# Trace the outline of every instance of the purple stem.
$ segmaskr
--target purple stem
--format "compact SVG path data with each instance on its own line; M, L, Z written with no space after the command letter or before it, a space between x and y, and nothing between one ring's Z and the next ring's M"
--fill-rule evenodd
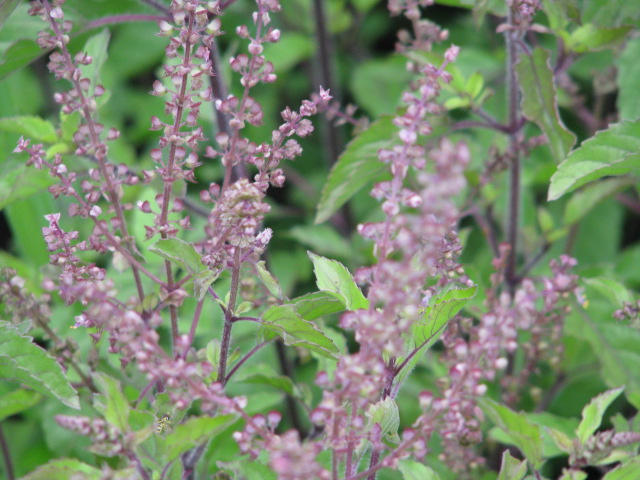
M240 359L229 372L224 381L225 385L229 380L244 363L259 350L274 340L272 339L263 342L257 345Z
M518 117L519 91L515 71L519 31L506 30L505 37L507 56L506 72L507 78L507 92L508 124L511 128L510 139L510 155L511 153L509 199L507 225L507 241L511 247L508 254L505 272L505 278L509 292L513 297L518 281L516 271L517 243L520 202L520 163L517 126L519 122ZM513 25L513 12L510 7L508 17L508 23Z
M15 476L9 448L3 430L1 423L0 425L0 445L5 466L7 476L7 480L14 480Z
M232 273L229 304L225 312L225 316L221 346L217 380L224 385L226 384L226 373L227 363L231 340L231 331L233 324L233 312L235 308L239 286L240 278L240 262L241 248L236 246L234 253L234 261Z
M83 30L84 31L99 27L104 25L117 24L132 22L143 22L147 21L152 22L167 21L171 21L172 17L144 14L127 14L125 15L117 15L100 18L87 23Z
M192 345L196 330L198 325L202 310L204 301L202 300L197 303L192 322L190 330L188 336L188 343L190 346ZM184 353L184 358L186 358L187 352L186 350Z

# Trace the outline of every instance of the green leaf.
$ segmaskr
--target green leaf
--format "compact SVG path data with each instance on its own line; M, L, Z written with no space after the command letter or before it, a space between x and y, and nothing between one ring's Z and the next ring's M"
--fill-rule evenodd
M352 311L368 308L368 301L364 296L349 271L339 262L316 255L311 252L307 252L314 265L314 272L318 289L322 291L326 291L341 295L344 300L344 304L347 310Z
M264 261L261 261L256 264L256 268L258 275L262 282L271 294L278 299L282 299L283 295L282 290L277 280L267 269Z
M522 94L522 110L526 117L537 124L547 137L552 154L557 163L565 159L568 153L575 142L575 135L566 129L560 118L557 105L556 90L553 79L553 72L549 63L549 52L541 48L537 48L529 55L523 53L515 67Z
M81 122L81 116L79 112L76 111L69 114L60 113L60 123L61 139L68 143L73 143L73 136L78 130L80 126Z
M537 210L537 214L538 222L541 231L546 235L553 231L554 227L554 222L553 217L549 211L549 210L541 206Z
M637 3L629 0L593 0L581 2L582 18L582 23L592 23L604 27L615 27L626 24L630 24L640 18L640 9L637 8Z
M588 438L600 427L604 413L610 405L620 394L624 390L624 386L619 388L608 390L593 398L582 410L582 420L576 431L579 441L584 445Z
M334 357L332 358L312 352L310 354L317 360L317 372L324 372L327 374L327 378L331 381L335 378L335 373L339 357ZM335 329L327 327L322 330L335 344L340 352L348 352L347 341L343 334Z
M0 3L0 28L3 26L7 18L9 17L20 2L20 0L2 0Z
M477 287L473 286L468 288L460 289L452 288L443 290L435 295L430 299L429 306L425 308L422 317L422 321L418 324L414 326L413 334L416 347L420 346L427 349L436 342L448 323L477 293Z
M570 454L574 450L574 446L572 441L570 437L563 432L556 429L547 427L545 430L553 440L558 448L565 453Z
M254 384L267 385L279 390L293 397L300 397L300 393L291 378L279 375L269 375L260 373L256 374L250 375L239 380L240 382Z
M5 218L9 223L12 234L12 243L14 251L30 264L38 268L49 261L49 253L42 239L42 227L47 224L44 216L53 211L57 211L56 201L49 192L40 192L26 199L14 201L3 211Z
M481 407L494 423L507 433L513 444L518 447L535 469L539 469L543 462L542 453L542 439L540 428L536 425L530 422L523 413L517 413L505 406L499 404L494 401L487 398L478 399Z
M376 58L358 62L353 66L349 79L349 85L355 99L355 103L363 108L374 118L387 114L392 114L398 106L404 91L414 75L406 70L406 57L396 54L383 58Z
M637 457L633 459L628 463L619 466L613 470L609 471L603 478L603 480L637 480L640 476L640 458Z
M0 118L0 130L18 134L30 139L36 143L40 142L49 143L53 143L57 141L57 135L54 125L47 121L39 117L33 116L20 116L16 117L10 117Z
M35 41L28 39L20 39L12 44L5 52L2 61L0 64L0 80L15 71L27 65L45 53L42 51Z
M267 333L266 338L271 338L274 334L281 337L286 345L303 347L322 355L333 359L339 351L331 339L329 338L312 323L303 319L295 310L293 305L271 306L262 316L262 329Z
M218 467L231 471L233 476L229 478L247 480L278 480L276 474L266 465L246 456L246 457L230 462L217 462ZM223 480L222 476L219 480Z
M44 192L56 181L45 171L37 170L32 167L28 167L23 162L17 163L6 161L2 163L3 172L0 178L0 210L21 200L24 200L40 192Z
M430 299L429 306L424 310L421 322L414 326L412 335L414 346L418 350L405 365L397 376L395 382L399 384L403 382L404 380L417 364L426 352L440 337L448 323L475 295L478 287L474 286L463 289L447 289L435 295Z
M468 78L465 86L465 90L468 95L473 99L477 98L481 93L484 87L484 79L481 73L475 72Z
M590 287L596 290L608 299L612 305L618 308L624 304L633 302L633 295L625 285L611 278L602 277L583 278L584 283Z
M469 98L465 97L454 96L447 99L444 103L444 107L448 110L452 110L460 108L465 108L469 107L471 103Z
M236 421L236 416L232 415L223 415L215 417L193 417L181 424L175 426L172 432L165 437L166 461L170 462L175 460L188 450L209 440L223 431L223 430Z
M575 336L585 339L591 345L591 350L599 359L601 366L601 377L609 387L616 388L625 384L625 394L627 398L636 408L640 408L640 372L636 367L640 362L640 332L609 317L593 319L582 310L576 310L583 315L581 319L569 318L567 325L568 331Z
M616 62L617 68L617 82L618 86L617 103L620 120L634 120L640 117L640 82L637 81L640 76L640 62L637 61L640 56L640 37L635 37L628 41L623 51Z
M549 20L549 25L552 30L556 32L561 32L567 25L570 19L578 23L580 19L580 12L576 0L543 0L543 9Z
M402 474L404 480L440 480L439 475L427 466L412 460L401 460L399 463L398 468Z
M302 245L322 255L334 258L336 257L349 258L353 255L352 247L347 239L338 233L334 227L328 224L321 225L301 225L294 227L286 233L287 235L299 242Z
M313 40L310 36L290 31L287 35L283 35L279 42L265 44L264 54L274 65L275 71L281 74L292 69L301 62L312 57L315 51L315 44Z
M577 418L571 418L561 417L545 412L538 413L526 413L526 418L532 423L540 427L543 441L543 457L548 458L555 457L567 451L558 447L557 440L561 441L566 440L570 448L572 444L571 438L573 438L575 430L579 423ZM497 427L490 430L490 436L500 442L505 443L510 443L510 436ZM558 436L554 437L557 432Z
M201 262L201 257L194 245L177 238L161 239L149 248L149 251L158 255L173 263L175 263L191 274L196 274L207 269Z
M198 301L202 301L208 290L208 289L219 276L219 274L208 270L205 270L193 276L193 284L194 296Z
M522 480L527 472L527 468L526 461L521 461L511 456L509 450L504 450L502 457L502 462L500 471L497 480Z
M101 470L75 459L66 458L68 459L55 459L40 467L20 479L21 480L75 480L79 479L84 480L100 480L102 477Z
M316 215L315 223L321 223L329 218L353 196L364 187L380 179L388 170L388 166L378 161L378 150L383 149L388 149L399 143L397 135L398 129L392 122L392 116L385 116L370 125L368 129L362 132L348 144L332 169L326 183L323 188Z
M492 13L498 17L506 17L506 5L504 1L500 0L476 0L475 5L473 9L473 14L474 20L476 25L480 25L484 19L485 15L488 13Z
M39 393L29 390L20 389L9 392L0 397L0 421L12 415L14 415L28 409L41 401L43 397Z
M0 321L0 378L18 382L44 395L55 398L71 408L79 409L79 401L77 393L67 380L59 364L44 350L32 342L32 338L28 336L23 336L8 322Z
M563 475L558 479L561 480L586 480L588 476L587 473L586 473L581 470L568 469L563 472Z
M627 121L612 125L606 130L597 132L594 137L587 140L577 149L572 152L566 160L562 162L552 177L548 197L550 201L558 199L563 195L588 183L606 176L623 175L638 171L640 164L640 119L633 122Z
M370 425L379 424L381 429L381 437L395 443L399 443L399 438L397 433L400 423L399 409L394 399L387 397L370 406L366 413Z
M100 73L104 64L106 61L108 56L107 51L110 38L110 34L109 30L105 28L99 33L89 38L85 44L84 51L93 59L92 63L82 68L82 73L84 77L88 78L91 82L89 93L92 95L95 89L95 86L101 83L100 78Z
M365 13L372 9L378 2L377 0L352 0L352 2L356 9L361 13Z
M295 306L297 313L303 318L310 321L321 317L327 315L344 311L344 302L342 297L331 292L322 291L320 292L313 292L296 298L292 300Z
M565 44L568 50L577 53L583 53L591 51L598 51L613 48L622 42L633 27L604 28L598 27L592 24L585 24L578 28L569 35L565 37Z
M95 373L94 377L100 390L103 395L98 398L94 405L98 411L102 413L106 421L117 428L122 432L126 432L130 430L129 423L129 415L130 409L128 401L122 392L122 388L119 381L103 373Z
M564 213L564 224L568 226L573 224L579 221L587 215L594 207L607 198L618 192L624 188L635 184L635 179L622 177L620 178L608 178L584 187L584 188L572 195L566 205Z

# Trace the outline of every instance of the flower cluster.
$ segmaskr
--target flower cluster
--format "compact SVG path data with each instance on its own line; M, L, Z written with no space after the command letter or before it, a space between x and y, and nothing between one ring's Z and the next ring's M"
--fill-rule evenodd
M90 437L93 443L92 450L96 453L103 456L110 457L124 454L131 449L131 443L134 439L132 434L128 436L119 431L116 427L102 419L94 419L87 417L62 415L58 415L54 418L60 426L84 436Z
M106 130L96 119L98 100L105 88L91 83L81 70L93 60L83 52L72 58L67 47L72 24L64 19L63 1L33 1L31 15L41 15L52 31L40 33L39 42L43 48L54 48L49 66L56 77L71 82L70 91L55 95L65 114L79 112L82 120L74 139L77 153L99 165L84 178L69 169L59 153L50 158L43 146L21 138L15 151L29 153L28 163L47 170L58 182L49 189L54 196L67 195L73 199L68 214L91 219L95 228L90 238L81 242L79 233L63 231L60 212L45 216L49 223L43 230L52 263L62 269L57 281L46 279L44 285L48 291L58 291L65 303L82 305L82 311L75 319L75 327L92 328L95 342L107 333L110 353L119 355L123 368L133 363L149 382L141 394L140 401L155 388L168 390L171 403L182 410L198 400L200 411L209 414L234 414L244 417L247 438L259 437L268 444L287 446L293 437L277 437L273 432L279 421L272 413L266 421L245 415L245 397L228 398L224 392L224 367L215 382L212 365L195 354L192 345L197 318L188 336L178 332L176 311L188 293L174 279L169 261L165 282L142 265L128 233L123 211L132 207L122 203L123 187L140 181L127 167L109 162L107 141L118 138L117 130ZM170 61L164 68L163 78L153 83L152 95L166 96L165 111L171 120L151 119L151 129L160 131L159 147L150 152L157 169L141 172L145 184L158 175L164 186L153 202L141 201L137 209L154 217L153 224L145 226L147 237L169 238L190 226L189 217L180 218L186 202L174 196L176 181L195 181L195 169L200 163L199 146L206 139L198 120L202 104L209 103L230 121L215 137L218 148L206 147L206 158L220 158L227 171L221 186L213 184L200 198L213 204L206 229L203 264L216 272L232 269L239 283L239 265L259 255L271 239L271 229L259 230L269 207L264 200L268 188L282 186L285 179L279 162L297 158L303 151L293 136L305 137L314 131L309 118L332 99L324 88L296 111L287 108L282 112L283 124L271 134L271 140L257 145L240 136L245 126L261 124L262 108L248 93L259 82L270 83L276 79L273 65L262 56L263 44L277 42L281 32L270 27L270 13L281 9L276 0L257 0L254 36L245 25L236 32L240 38L249 40L248 52L231 59L231 69L240 74L243 94L214 99L213 87L206 84L215 74L212 58L216 37L221 35L221 1L173 0L169 11L172 18L160 22L160 34L171 38L165 52ZM120 301L116 287L103 268L83 262L81 252L92 250L101 253L111 252L133 268L139 297ZM58 420L64 427L95 437L97 444L113 441L113 450L100 449L110 455L127 454L118 432L109 430L103 421L62 417ZM172 352L168 354L160 344L161 309L169 307L173 335ZM232 168L247 164L258 170L253 179L243 178L232 181ZM147 302L140 272L158 286L157 302ZM289 452L282 452L276 464L282 466ZM232 303L223 313L230 316L235 308ZM226 363L226 351L219 356Z
M292 136L305 137L313 131L313 127L308 117L317 113L319 107L327 104L331 98L328 91L321 89L319 94L312 100L305 100L298 113L287 109L282 112L283 124L272 132L271 142L257 145L246 140L233 141L227 137L221 145L225 149L219 152L209 148L209 156L219 156L223 158L236 154L241 156L242 161L255 166L258 170L253 182L242 178L225 188L214 184L200 195L202 200L216 203L210 214L205 231L208 240L203 244L205 252L202 262L214 271L221 271L234 265L234 253L238 247L243 251L242 261L246 260L248 256L261 253L269 242L271 235L271 229L259 230L263 219L270 207L264 200L269 186L279 187L283 185L285 179L282 169L278 166L283 159L292 160L303 153L301 147Z
M581 299L581 290L577 283L577 276L570 273L570 269L575 266L575 260L563 254L559 260L551 260L550 265L553 275L536 281L524 278L513 299L507 292L499 292L509 247L502 244L501 255L493 262L497 272L492 277L493 286L487 294L487 312L476 321L469 319L462 319L446 331L442 338L448 351L443 361L449 366L448 379L443 379L442 397L435 399L431 393L424 393L430 398L427 411L430 417L441 417L439 430L445 449L442 457L453 470L463 473L483 460L466 446L481 441L480 423L484 417L477 404L477 398L482 397L487 390L486 382L491 382L499 379L505 401L514 405L531 375L535 373L540 360L546 358L553 365L558 365L561 353L560 337L569 294ZM517 348L523 354L524 366L516 373L511 362ZM523 333L529 337L525 343L519 341Z
M459 213L453 200L466 184L463 173L470 159L469 151L464 144L453 144L445 139L429 151L422 140L431 133L430 116L442 113L442 108L436 101L442 84L452 80L444 68L458 54L458 48L454 46L447 51L444 64L439 67L428 65L418 68L420 75L413 90L403 95L406 111L393 120L398 129L398 146L378 152L380 161L388 165L393 179L375 184L371 195L381 202L385 218L382 222L361 224L358 228L360 234L374 243L375 265L357 270L356 280L367 287L368 309L345 313L340 320L341 328L354 331L359 350L341 358L333 375L319 374L316 381L324 390L322 402L312 413L313 423L324 426L326 437L324 445L332 449L337 460L344 462L347 476L353 475L358 467L357 453L368 443L374 446L369 468L391 467L411 449L425 450L425 437L408 432L396 449L389 449L382 440L381 426L367 419L367 412L396 395L398 385L393 385L401 359L413 345L407 335L421 319L421 312L436 289L450 282L468 286L472 284L455 260L460 248L455 231ZM410 16L420 2L409 2L410 6L390 1L390 8L405 8ZM406 188L405 181L411 171L415 171L416 190Z
M165 51L167 59L177 59L178 63L165 65L163 79L154 81L152 95L169 97L165 103L165 113L171 116L171 121L165 122L154 116L151 120L151 129L162 131L158 148L151 151L151 157L157 166L156 173L162 178L164 185L163 193L156 197L158 210L155 214L153 226L147 226L147 238L159 234L164 238L175 236L180 229L188 228L190 224L188 217L173 221L169 217L170 212L182 212L182 201L172 197L172 185L182 180L196 182L194 169L200 165L198 153L200 143L206 140L202 128L197 122L203 102L210 102L214 100L211 87L204 82L214 74L210 57L210 45L215 41L215 37L221 35L218 2L201 2L197 0L173 0L170 6L174 24L164 21L160 23L161 35L171 37ZM148 204L140 203L139 208L147 214L153 210ZM153 177L149 173L147 181ZM211 21L210 16L217 16Z
M621 309L616 310L613 314L614 318L620 321L627 321L632 327L636 328L640 328L640 300L635 303L629 302L624 302Z
M122 196L121 186L137 184L139 179L129 174L127 167L114 165L108 162L108 147L106 142L116 140L120 134L114 127L105 131L105 127L96 120L96 115L98 100L105 92L105 87L93 84L90 78L82 74L82 67L92 64L93 59L85 53L81 52L72 57L68 48L69 36L72 26L71 22L64 19L63 0L53 2L37 0L31 3L29 14L41 16L50 26L50 31L40 31L38 37L38 45L45 50L53 49L48 66L49 70L59 79L66 79L72 85L68 91L56 93L53 98L62 108L62 112L66 114L78 112L81 118L81 124L73 136L77 155L86 157L97 163L98 168L90 170L88 178L82 181L80 185L81 194L72 186L76 180L76 175L64 164L60 155L55 156L52 164L45 161L46 156L41 144L28 148L29 142L21 139L15 151L28 151L30 155L29 163L39 168L48 167L51 175L59 179L60 184L51 187L50 191L54 196L65 195L73 197L76 202L69 207L70 216L78 215L95 219L103 213L98 203L103 198L109 198L111 214L116 217L98 227L91 242L99 246L103 242L102 238L108 235L109 222L113 229L112 234L100 248L104 251L107 244L120 243L121 239L116 237L118 230L126 240L128 236L122 210L130 207L121 204L120 200Z
M516 22L521 23L531 23L531 21L536 12L542 8L540 0L512 0L506 3L514 10L517 15Z
M611 455L615 449L640 442L640 433L634 432L616 432L613 430L608 430L595 433L587 439L584 445L574 445L574 450L569 458L569 465L575 469L589 465L595 465Z

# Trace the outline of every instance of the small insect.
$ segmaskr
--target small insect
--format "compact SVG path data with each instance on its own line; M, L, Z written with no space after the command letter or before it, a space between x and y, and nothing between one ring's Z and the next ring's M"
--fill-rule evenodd
M166 413L156 420L156 432L157 434L161 434L165 432L171 424L171 416Z

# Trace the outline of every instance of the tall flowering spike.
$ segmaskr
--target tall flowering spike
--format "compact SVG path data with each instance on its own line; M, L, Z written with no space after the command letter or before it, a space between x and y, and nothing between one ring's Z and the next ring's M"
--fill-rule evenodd
M298 113L287 109L282 112L283 124L272 132L271 141L257 145L239 136L230 139L225 135L220 135L219 141L225 146L223 152L218 152L227 166L236 164L241 161L255 166L258 170L253 182L246 179L241 179L222 188L221 192L215 187L216 204L210 213L206 229L207 239L203 244L205 252L202 262L214 271L222 271L235 265L234 256L237 248L242 249L246 255L259 255L263 251L271 237L271 231L261 231L261 226L264 216L269 210L269 206L264 200L269 187L281 187L285 180L284 174L279 165L282 160L293 160L302 154L302 149L293 136L306 136L314 130L308 117L315 114L320 106L326 105L331 99L329 92L321 88L320 93L311 100L304 100ZM214 200L209 189L201 194L201 198Z
M470 465L479 465L483 460L467 446L481 441L480 426L483 415L477 404L477 399L485 394L487 389L485 383L499 380L505 402L515 405L540 361L546 360L552 367L559 364L562 349L561 334L570 295L580 296L577 278L570 270L576 265L575 260L564 255L557 261L553 260L549 263L554 276L537 279L524 278L515 293L513 302L508 293L499 291L509 250L506 244L501 247L501 256L494 262L497 272L493 275L491 288L487 292L487 312L474 321L466 318L444 333L443 340L446 347L445 363L449 369L449 381L442 389L441 398L433 399L425 407L425 413L417 423L435 422L445 447L443 456L449 466L458 472L468 471ZM517 349L521 348L523 368L516 373L509 373L509 360ZM517 341L522 332L529 338L524 345Z
M122 203L123 186L135 184L137 180L126 167L113 165L108 159L108 142L118 138L119 132L113 128L107 129L97 121L97 99L105 93L104 86L93 84L90 78L84 75L84 68L94 61L89 55L81 51L72 56L68 46L72 23L66 19L63 9L64 0L54 1L41 0L32 3L28 14L40 16L50 29L39 32L38 43L43 49L51 50L48 67L56 78L65 80L70 86L69 90L55 93L54 100L65 114L77 112L81 119L79 127L72 135L76 155L84 156L96 164L96 168L92 168L81 182L60 153L48 160L43 145L30 145L28 140L21 139L15 151L27 151L31 157L27 163L46 170L58 181L48 189L55 198L64 195L72 198L67 214L90 219L95 226L87 244L81 243L63 253L54 253L51 258L53 263L60 265L76 265L78 261L64 261L64 256L69 257L75 249L85 250L90 248L100 252L117 249L125 258L131 258L129 243L130 239L124 219L124 210L129 207ZM143 296L137 267L133 266L133 273L139 287L138 291L140 300ZM48 241L55 236L55 228L51 226L43 232ZM71 275L84 273L66 271ZM56 246L50 243L50 248L53 252ZM104 199L110 204L104 207Z
M393 398L398 392L394 381L398 372L398 359L406 358L414 347L408 336L434 292L451 283L466 286L473 285L456 260L461 248L455 231L459 215L454 199L466 187L464 172L470 160L469 149L462 143L454 144L444 139L437 146L427 149L424 138L432 129L429 118L444 111L437 101L443 83L451 82L451 77L443 68L457 56L458 47L448 49L442 66L424 65L416 69L420 74L411 91L405 92L402 98L406 106L405 112L392 120L398 129L399 144L392 148L379 151L379 160L389 166L391 179L375 185L371 193L380 202L385 218L382 222L359 225L360 234L374 243L374 253L377 263L356 272L356 281L367 286L369 309L345 313L340 320L341 328L354 331L360 349L355 353L341 358L332 377L320 373L316 382L324 389L322 401L311 417L325 427L328 445L346 466L346 477L356 474L353 453L367 441L372 443L374 451L369 464L397 468L398 460L411 452L424 455L429 438L436 428L436 416L415 425L421 434L407 434L397 448L389 448L380 438L380 432L367 421L366 414L370 407L381 400ZM392 0L389 4L392 13L402 13L413 22L415 38L407 34L402 47L429 49L432 42L446 38L446 33L420 20L420 7L430 5L432 1ZM476 404L468 403L461 406L460 414L465 418L474 417ZM411 170L417 173L414 189L407 188L405 181ZM469 442L474 441L480 433L478 428L467 433Z
M178 65L165 65L163 78L154 82L151 94L165 97L165 112L170 116L170 120L164 121L154 116L151 122L151 129L163 131L159 140L160 148L152 152L152 159L158 166L156 171L165 184L163 194L159 197L154 225L147 230L147 238L159 234L164 238L176 235L181 226L189 226L185 219L174 220L169 218L169 212L180 210L174 206L175 199L171 197L172 185L176 182L183 180L195 182L195 168L200 165L198 153L200 143L206 139L198 121L203 100L211 100L211 92L206 81L208 77L214 74L211 67L210 50L202 45L210 45L216 35L222 34L219 28L219 18L212 26L208 15L218 13L213 1L206 4L196 0L185 0L171 2L172 23L161 21L159 25L161 35L171 37L165 51L167 58L180 58Z

